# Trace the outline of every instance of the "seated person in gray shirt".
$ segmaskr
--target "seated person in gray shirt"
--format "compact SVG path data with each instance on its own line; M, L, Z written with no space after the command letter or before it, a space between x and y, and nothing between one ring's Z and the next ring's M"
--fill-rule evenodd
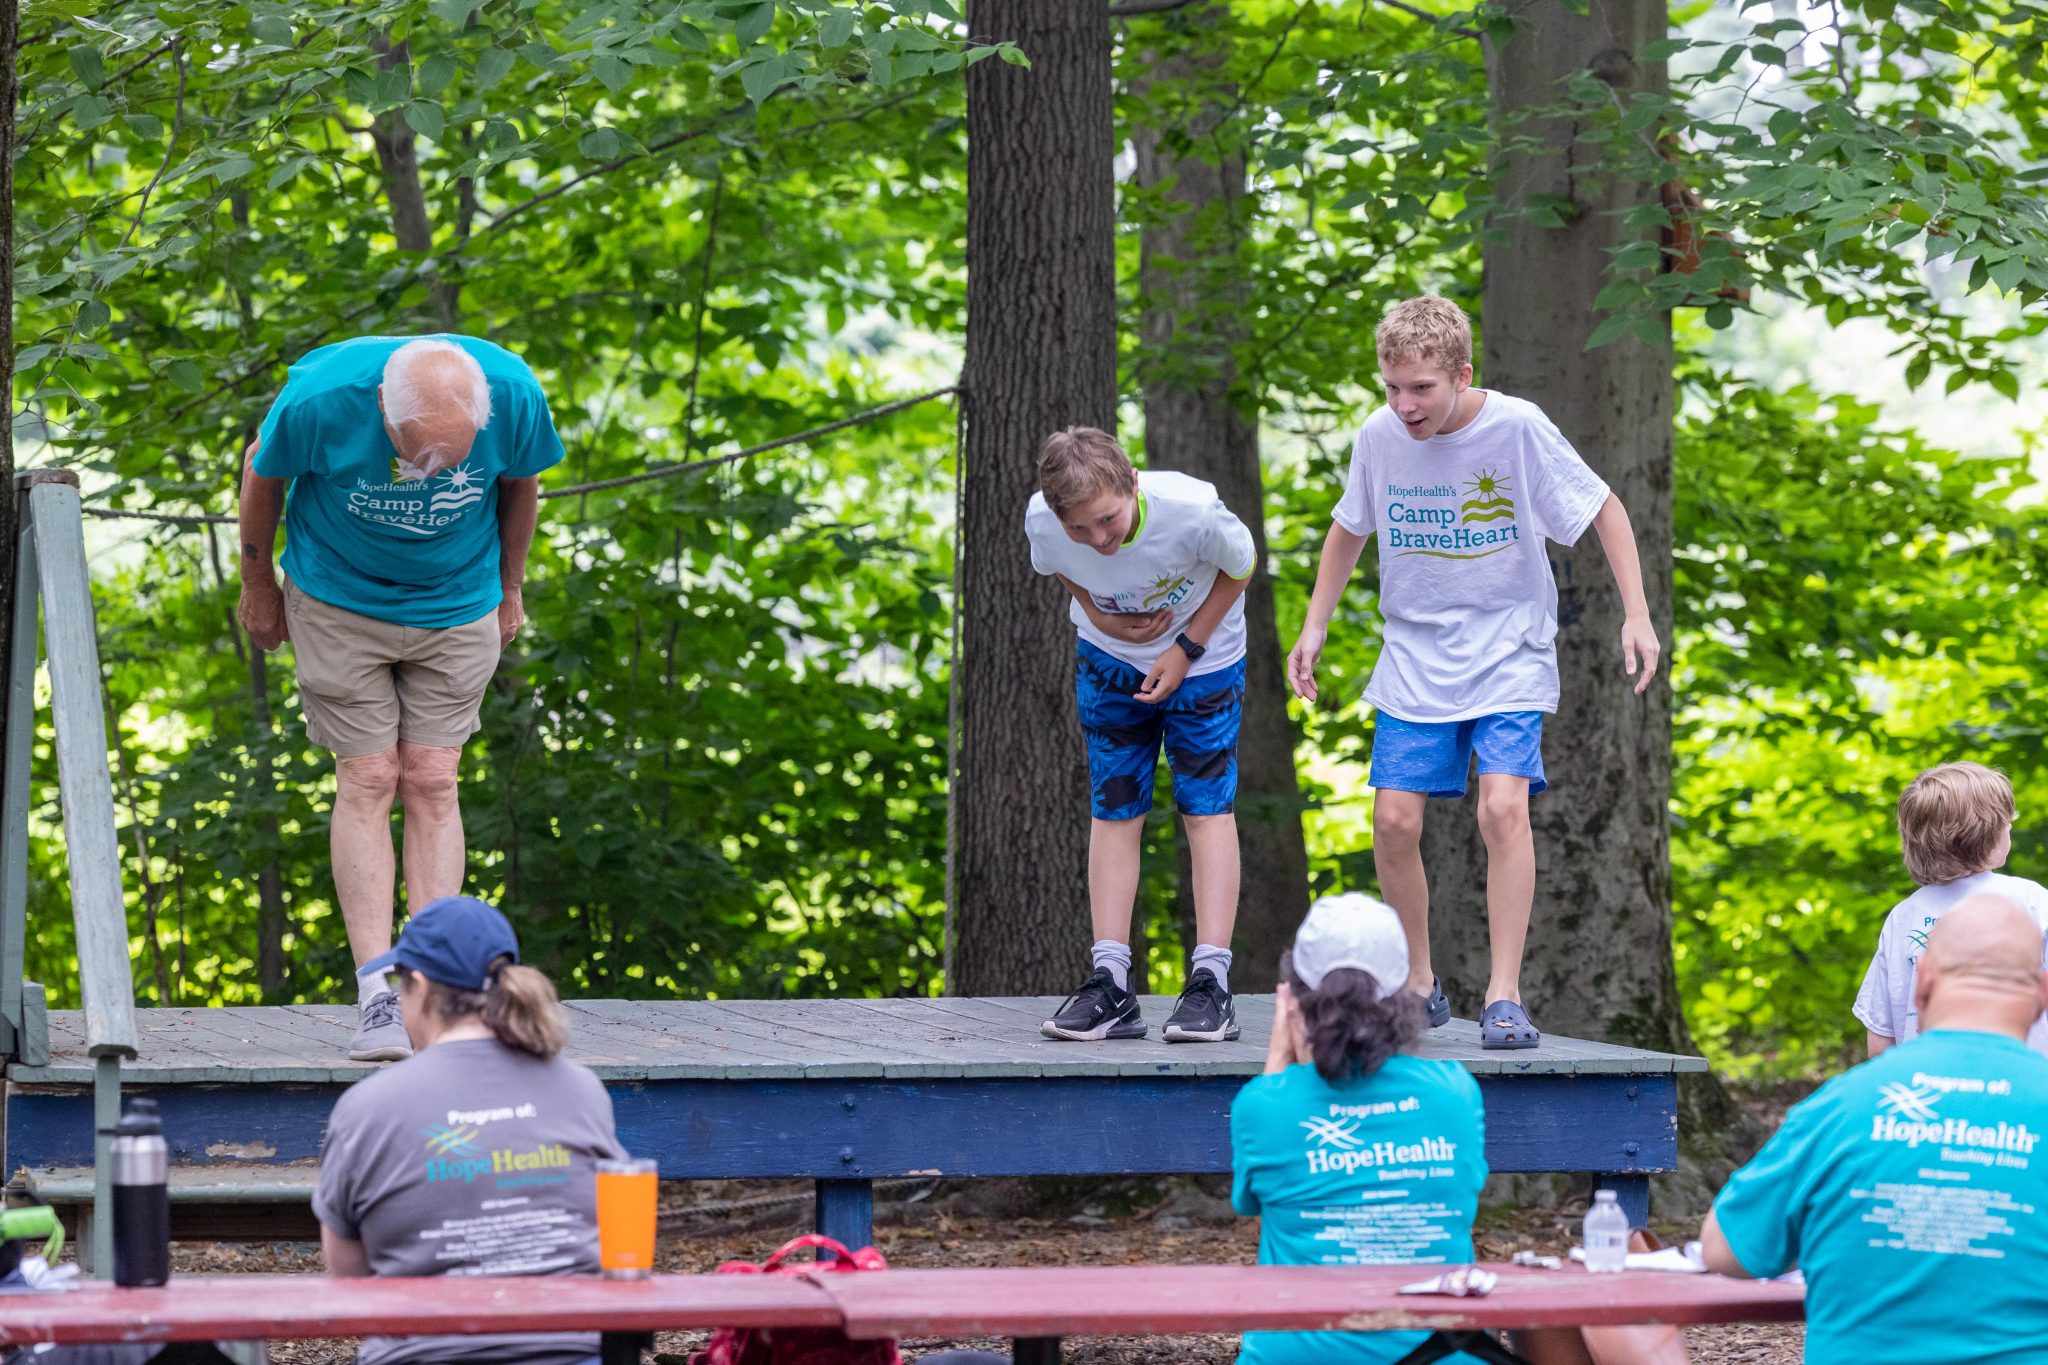
M416 1054L349 1087L329 1118L315 1203L328 1273L339 1276L512 1275L594 1273L599 1269L594 1162L621 1155L609 1095L592 1072L559 1056L569 1027L553 986L537 969L518 965L517 939L502 913L474 898L455 896L433 901L409 919L394 949L364 967L390 970ZM452 1338L371 1338L360 1347L358 1365L405 1365L426 1360L484 1365L583 1365L598 1355L597 1333L509 1334Z

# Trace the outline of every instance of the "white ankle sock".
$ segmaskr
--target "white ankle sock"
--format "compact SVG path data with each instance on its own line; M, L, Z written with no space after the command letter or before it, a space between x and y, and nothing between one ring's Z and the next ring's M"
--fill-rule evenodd
M1093 968L1105 968L1109 970L1118 988L1122 990L1130 990L1130 974L1133 960L1130 945L1113 940L1097 940L1090 947Z
M356 978L358 987L358 1006L366 1005L375 997L390 990L384 971L380 970L375 972L358 974Z
M1190 956L1189 971L1190 978L1198 969L1207 968L1213 973L1219 985L1228 993L1229 987L1229 970L1234 956L1228 948L1206 944L1198 944Z

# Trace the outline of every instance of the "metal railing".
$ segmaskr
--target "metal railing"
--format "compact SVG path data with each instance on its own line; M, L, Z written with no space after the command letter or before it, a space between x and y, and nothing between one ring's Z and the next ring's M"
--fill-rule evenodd
M0 762L0 1031L6 1054L31 1066L50 1061L43 988L23 979L27 938L28 836L32 757L35 739L35 679L39 657L48 659L60 803L67 848L87 1050L95 1061L95 1198L90 1262L102 1277L111 1273L112 1218L109 1150L119 1109L122 1060L138 1054L127 919L102 700L102 685L76 475L68 471L38 470L17 475L18 546L15 608L7 653L5 750Z

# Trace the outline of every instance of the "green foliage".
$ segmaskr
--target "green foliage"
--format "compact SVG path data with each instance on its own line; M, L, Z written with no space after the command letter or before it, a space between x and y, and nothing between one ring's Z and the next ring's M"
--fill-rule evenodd
M1677 501L1678 701L1673 843L1677 963L1694 1035L1724 1067L1798 1072L1860 1054L1863 1028L1848 1014L1887 910L1910 891L1893 820L1898 793L1918 770L1964 757L2001 768L2013 779L2021 814L2010 864L2018 875L2041 876L2048 838L2032 815L2048 797L2048 748L2026 702L2048 650L2048 614L2034 588L2048 564L2048 511L2012 495L2030 485L2026 458L1966 459L1880 425L1877 412L1840 396L1766 392L1696 373L1679 435Z
M219 512L232 507L242 452L294 357L351 333L462 329L516 348L543 377L571 455L548 485L615 477L765 441L952 379L964 305L964 66L1030 54L977 43L944 0L856 6L817 0L384 0L26 6L17 278L24 457L78 467L97 507ZM1581 80L1518 128L1491 125L1477 33L1512 34L1510 12L1245 0L1207 29L1186 9L1117 25L1119 73L1192 44L1194 71L1118 98L1119 134L1159 128L1170 152L1244 158L1251 191L1210 211L1194 237L1236 242L1199 293L1209 302L1163 347L1139 343L1138 234L1166 208L1160 191L1121 186L1126 387L1220 363L1203 333L1231 336L1236 382L1269 433L1267 523L1284 637L1295 632L1374 369L1370 325L1392 299L1435 288L1474 305L1493 157L1550 113L1573 111L1644 184L1669 177L1660 138L1678 136L1682 172L1741 250L1710 240L1696 275L1656 274L1656 251L1626 250L1600 303L1620 325L1726 285L1768 288L1893 326L1919 380L1937 366L2011 390L2003 350L2041 321L1974 336L1935 290L1982 286L2038 302L2043 277L2037 24L2030 9L1865 0L1816 37L1703 11L1668 46L1675 94L1626 102ZM723 470L545 503L526 599L532 625L499 674L465 769L472 888L507 904L533 956L576 993L880 993L935 990L940 969L954 454L950 407L935 404ZM1889 818L1899 784L1926 764L1968 754L2006 767L2028 812L2048 790L2040 732L2019 700L2041 667L2041 526L2018 460L1962 461L1836 397L1762 392L1696 372L1678 436L1677 962L1694 1030L1721 1065L1796 1071L1854 1048L1848 1005L1883 913L1907 888ZM275 873L288 972L273 998L333 998L350 969L326 861L331 761L303 741L289 666L252 657L233 621L235 547L217 532L93 522L106 685L125 746L115 780L143 996L191 1003L258 999L259 885ZM1371 884L1357 706L1304 714L1301 757L1317 886ZM47 735L38 762L30 971L65 1001L74 981ZM1346 600L1321 670L1331 697L1357 696L1374 661L1378 626L1369 583ZM1163 804L1146 859L1145 914L1155 938L1172 938L1174 866ZM2023 823L2013 866L2037 869L2048 834ZM414 190L424 219L408 227L394 207ZM1573 206L1553 198L1528 210L1562 223Z
M950 380L952 363L926 340L959 330L961 228L961 64L997 50L968 41L950 5L392 3L343 5L122 5L94 19L31 11L20 187L22 457L79 467L93 505L215 512L233 506L243 448L297 355L346 334L461 329L511 345L541 374L571 456L550 483L613 477L785 436ZM936 404L717 472L545 503L526 604L535 624L502 668L466 772L473 889L505 899L542 961L582 991L929 991L936 979L950 567L951 408ZM193 530L93 523L107 680L132 759L119 781L140 982L173 1000L256 999L258 877L272 868L282 883L288 998L331 997L350 966L325 862L332 761L303 742L290 670L280 655L255 678L233 616L236 550ZM73 989L58 842L36 842L38 939L30 968L62 998ZM424 205L426 246L401 247L406 196Z
M1670 221L1651 188L1680 181L1705 200L1689 217L1700 236L1697 271L1675 272L1651 232L1616 253L1614 278L1597 302L1615 313L1595 342L1611 339L1673 307L1700 306L1710 327L1727 327L1739 304L1728 295L1753 287L1801 299L1837 325L1853 317L1877 317L1898 334L1915 388L1939 365L1949 372L1948 390L1983 381L2011 399L2019 395L2005 345L2048 326L2037 306L2048 293L2048 214L2038 188L2048 174L2041 124L2040 62L2048 30L2037 6L1985 0L1944 3L1851 0L1793 15L1751 8L1734 27L1710 13L1642 55L1670 65L1671 91L1641 90L1624 97L1588 72L1572 84L1568 104L1605 152L1603 165L1643 184L1645 203L1628 225L1654 231ZM1958 288L2011 295L2029 311L2017 327L1974 332L1960 311L1944 306Z

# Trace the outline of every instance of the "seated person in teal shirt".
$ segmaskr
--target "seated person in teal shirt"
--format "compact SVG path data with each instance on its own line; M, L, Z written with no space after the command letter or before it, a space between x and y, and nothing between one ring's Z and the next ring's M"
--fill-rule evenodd
M1913 996L1922 1032L1830 1081L1789 1112L1777 1133L1720 1193L1701 1236L1709 1267L1743 1278L1776 1276L1798 1267L1806 1280L1805 1359L1813 1365L1908 1365L2048 1360L2048 1242L2043 1238L2048 1192L2048 1059L2028 1048L2024 1038L2048 1002L2041 933L2027 911L2003 896L1978 894L1949 909L1930 933L1917 967Z
M466 854L457 795L460 753L479 724L482 697L503 649L523 623L522 583L537 515L538 475L564 456L543 392L523 360L493 343L463 336L370 337L320 347L296 362L247 454L240 513L241 621L259 649L292 642L309 739L335 753L338 780L330 842L336 891L358 972L358 1025L349 1050L353 1060L397 1061L411 1054L396 995L362 966L391 947L396 881L389 817L395 801L405 809L403 859L408 903L416 907L460 891ZM281 585L272 564L280 513L287 533Z
M1316 902L1283 960L1265 1074L1245 1084L1232 1107L1233 1205L1243 1214L1262 1217L1258 1263L1287 1265L1460 1264L1474 1260L1471 1226L1485 1178L1483 1102L1478 1087L1463 1065L1408 1055L1428 1024L1422 998L1404 989L1409 967L1405 933L1394 911L1366 895L1349 893ZM1425 1340L1425 1332L1254 1332L1245 1334L1239 1365L1392 1365ZM1592 1361L1667 1365L1687 1359L1675 1329L1653 1327L1517 1333L1514 1348L1536 1365ZM1474 1358L1457 1352L1444 1359L1468 1364Z

